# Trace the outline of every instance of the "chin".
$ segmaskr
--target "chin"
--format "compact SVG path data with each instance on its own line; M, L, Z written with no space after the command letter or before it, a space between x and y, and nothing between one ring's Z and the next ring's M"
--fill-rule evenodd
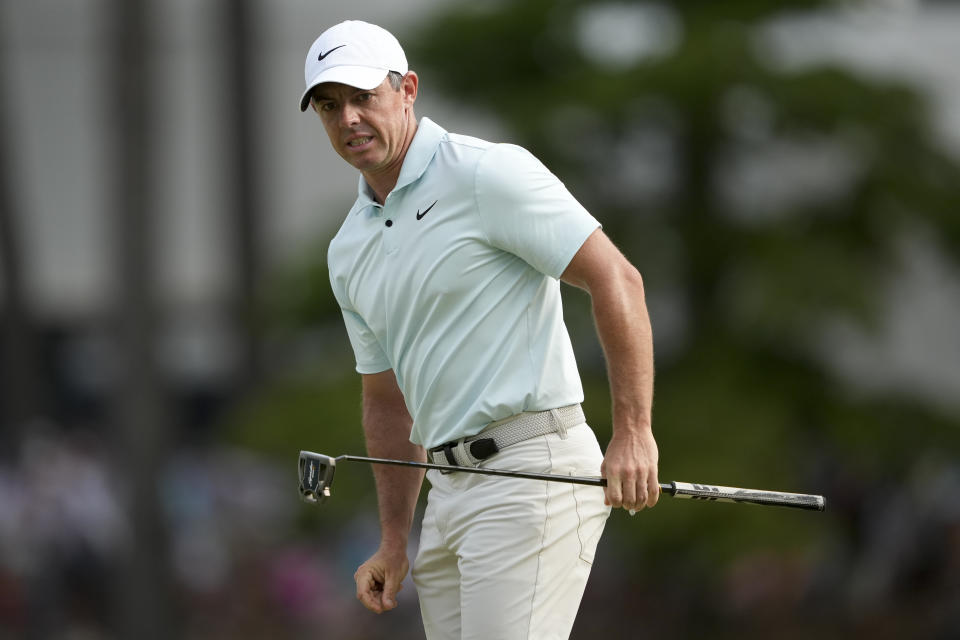
M373 171L382 166L383 162L382 159L378 159L366 157L361 158L354 158L350 164L359 171Z

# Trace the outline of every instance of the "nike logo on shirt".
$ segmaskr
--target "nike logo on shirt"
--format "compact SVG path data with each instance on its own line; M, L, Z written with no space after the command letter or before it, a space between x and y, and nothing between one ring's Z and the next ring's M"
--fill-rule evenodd
M438 200L435 201L435 202L428 207L421 213L420 213L419 208L416 215L416 219L419 221L420 220L437 204Z

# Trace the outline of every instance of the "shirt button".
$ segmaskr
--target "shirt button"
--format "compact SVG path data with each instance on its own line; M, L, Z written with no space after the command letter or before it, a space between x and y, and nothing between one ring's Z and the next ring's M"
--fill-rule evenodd
M387 227L391 227L393 224L392 220L388 219L385 222L385 226Z

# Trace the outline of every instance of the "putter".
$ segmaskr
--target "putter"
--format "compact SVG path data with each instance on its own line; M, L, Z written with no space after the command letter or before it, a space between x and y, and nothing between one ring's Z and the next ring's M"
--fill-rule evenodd
M307 451L300 451L298 466L299 484L301 499L309 503L319 505L331 496L331 489L337 462L351 461L430 469L451 472L460 472L605 487L607 479L600 477L566 476L560 475L497 469L466 467L348 455L333 457ZM818 511L825 511L825 498L820 495L791 493L776 491L760 490L673 481L659 484L661 492L677 498L723 502L743 503Z

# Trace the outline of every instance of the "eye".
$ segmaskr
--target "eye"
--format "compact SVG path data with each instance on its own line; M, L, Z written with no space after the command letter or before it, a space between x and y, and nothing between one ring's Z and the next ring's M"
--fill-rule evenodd
M335 104L330 101L325 101L318 104L318 111L323 112L330 112L335 109Z
M357 100L360 102L365 102L370 100L373 96L373 94L369 92L365 92L357 95Z

